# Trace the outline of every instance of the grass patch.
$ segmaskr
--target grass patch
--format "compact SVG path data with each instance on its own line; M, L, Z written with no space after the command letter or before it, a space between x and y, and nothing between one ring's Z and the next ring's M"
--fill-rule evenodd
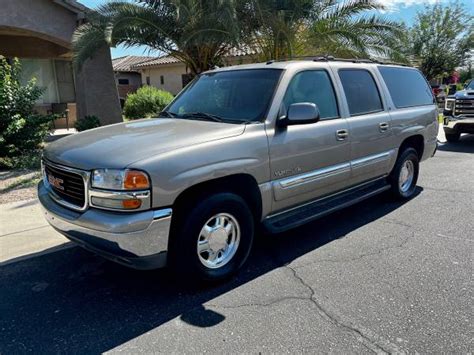
M41 174L42 173L38 172L33 175L29 177L25 178L21 178L17 180L12 182L2 189L0 189L0 193L6 193L13 190L26 188L33 187L37 185L41 179Z

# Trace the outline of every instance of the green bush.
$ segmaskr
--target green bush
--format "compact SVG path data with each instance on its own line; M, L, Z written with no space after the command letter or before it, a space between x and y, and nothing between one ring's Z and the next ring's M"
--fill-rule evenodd
M76 120L75 125L74 125L77 131L84 131L89 129L96 128L100 126L100 121L98 117L92 115L90 116L85 116L84 118Z
M25 167L24 164L30 162L36 167L38 160L37 158L40 154L41 145L49 129L54 118L54 115L42 115L35 112L34 107L37 100L41 97L43 90L37 86L34 79L30 80L25 86L20 83L21 66L19 62L16 58L11 65L0 55L0 167L13 168L18 166Z
M129 119L147 118L158 114L164 107L170 103L173 98L172 94L166 91L163 91L151 86L143 86L134 93L127 96L124 107L124 115Z

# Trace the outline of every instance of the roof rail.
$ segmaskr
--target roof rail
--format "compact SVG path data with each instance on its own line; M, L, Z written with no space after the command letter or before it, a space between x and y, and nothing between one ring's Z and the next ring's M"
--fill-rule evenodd
M288 59L274 60L267 62L267 64L278 62L283 62L291 60L310 60L316 62L324 62L334 61L354 63L368 63L385 65L389 65L410 66L404 63L399 63L387 61L383 61L366 58L337 58L333 56L327 55L323 56L294 56Z

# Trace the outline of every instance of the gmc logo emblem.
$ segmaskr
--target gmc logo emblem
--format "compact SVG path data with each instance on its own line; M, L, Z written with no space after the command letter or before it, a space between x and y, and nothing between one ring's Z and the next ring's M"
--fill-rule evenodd
M60 190L64 190L64 188L62 185L64 181L63 179L57 178L52 175L48 174L48 180L49 184L50 184L56 188Z

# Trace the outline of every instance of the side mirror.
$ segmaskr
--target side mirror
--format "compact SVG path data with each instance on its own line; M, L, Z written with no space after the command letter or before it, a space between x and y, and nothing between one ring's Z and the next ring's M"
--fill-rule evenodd
M286 117L281 121L287 125L304 124L308 124L318 122L320 118L320 113L318 108L316 104L307 102L301 103L295 103L290 106L287 113Z

